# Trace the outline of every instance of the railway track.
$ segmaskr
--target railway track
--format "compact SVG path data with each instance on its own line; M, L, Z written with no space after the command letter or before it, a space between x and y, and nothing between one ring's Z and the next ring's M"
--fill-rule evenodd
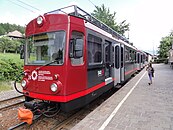
M25 130L34 129L41 129L43 126L38 126L42 123L40 122L43 122L47 121L47 123L46 123L48 126L47 125L46 129L55 130L68 130L70 129L76 124L80 121L88 114L90 110L86 110L89 108L82 108L70 113L66 113L65 116L63 112L59 115L58 114L56 118L58 118L61 120L53 120L52 122L52 119L41 116L42 115L37 115L33 120L33 124L29 125L27 123L23 122L20 123L16 125L12 126L9 128L7 129L10 130L18 130L16 129L20 130L27 129ZM48 121L49 119L51 121ZM45 124L44 126L45 127Z
M2 110L18 105L24 103L24 97L25 96L21 95L19 96L18 96L10 98L3 100L0 101L0 110Z
M49 118L42 116L36 116L33 121L33 124L29 125L23 122L15 125L8 128L8 130L21 130L26 129L24 130L37 129L41 129L46 127L46 129L55 130L69 130L73 127L79 122L87 115L96 108L105 100L112 95L113 92L111 92L108 94L102 95L101 98L99 98L92 102L86 106L80 109L72 111L73 112L67 113L61 112L54 117L53 118Z
M118 90L114 90L114 91L109 93L108 95L108 93L101 96L101 98L98 98L86 106L82 108L77 110L68 116L66 117L68 118L66 118L60 122L56 122L52 124L54 125L49 128L51 130L69 130L73 127L79 122L83 119L91 112L107 99L115 92Z
M10 127L10 128L7 129L9 130L13 130L23 128L21 127L27 124L26 122L22 122L20 123ZM33 120L33 122L38 120L41 116L42 115L36 115Z
M60 122L55 122L53 126L49 128L51 129L49 130L67 130L71 128L76 124L77 124L77 122L81 121L86 115L86 110L84 109L82 109L78 111L69 116L68 117L68 118L63 120Z

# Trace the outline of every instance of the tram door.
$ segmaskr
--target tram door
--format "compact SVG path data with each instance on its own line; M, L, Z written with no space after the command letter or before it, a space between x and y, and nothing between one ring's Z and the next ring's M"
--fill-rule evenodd
M120 79L121 73L121 56L120 58L121 54L121 51L120 44L114 44L113 49L114 47L114 51L113 55L114 53L113 57L114 69L113 68L114 78L114 86L121 82L121 77Z
M105 41L105 48L104 46L105 53L105 57L104 55L105 59L105 81L107 85L109 83L112 82L111 69L111 49L112 45L111 42Z
M125 77L124 79L125 74L123 73L125 73L124 66L124 45L118 44L114 44L114 61L113 59L114 63L114 72L113 70L114 74L114 78L115 82L114 80L114 85L116 85L124 81Z

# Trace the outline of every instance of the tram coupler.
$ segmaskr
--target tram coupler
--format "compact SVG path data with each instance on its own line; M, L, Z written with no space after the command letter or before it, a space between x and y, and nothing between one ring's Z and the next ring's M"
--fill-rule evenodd
M41 110L42 110L46 108L47 108L48 104L45 102L29 102L25 101L24 105L27 109L34 110L38 110L36 109Z
M35 102L24 102L24 106L28 109L32 110L37 109L37 103Z

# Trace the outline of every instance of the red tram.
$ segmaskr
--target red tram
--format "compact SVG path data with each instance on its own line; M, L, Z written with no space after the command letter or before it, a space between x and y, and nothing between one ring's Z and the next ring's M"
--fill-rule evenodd
M25 52L24 57L25 61L24 70L24 76L21 82L21 86L23 87L23 93L26 98L26 106L35 106L28 102L34 99L39 99L48 105L55 106L59 109L67 112L80 107L84 106L110 89L118 86L129 79L132 75L142 68L138 66L143 62L142 52L137 50L134 46L130 45L127 39L119 34L103 23L75 5L45 13L43 16L40 16L30 22L26 28L26 43L24 47Z

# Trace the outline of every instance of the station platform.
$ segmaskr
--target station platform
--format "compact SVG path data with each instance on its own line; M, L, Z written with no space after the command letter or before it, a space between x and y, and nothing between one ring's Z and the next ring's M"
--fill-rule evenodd
M144 69L113 95L88 115L75 126L71 130L173 130L173 71L169 65L161 64L153 64L155 71L155 76L153 80L153 84L148 85L149 80L148 75L145 69Z

